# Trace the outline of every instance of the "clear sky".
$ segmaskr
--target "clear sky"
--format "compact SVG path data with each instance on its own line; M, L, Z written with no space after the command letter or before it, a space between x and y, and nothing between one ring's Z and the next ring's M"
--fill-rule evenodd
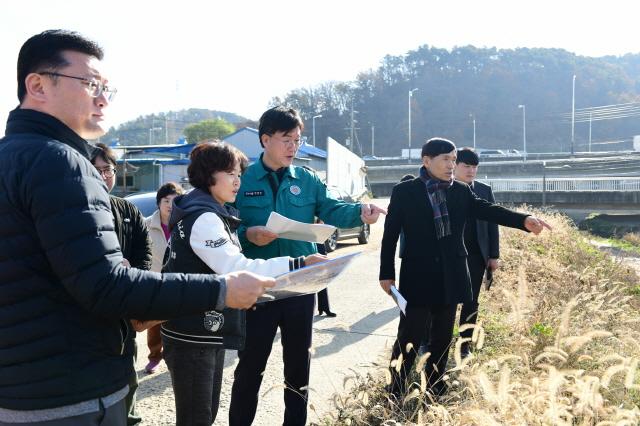
M352 81L359 72L377 67L385 55L400 55L426 44L441 48L469 45L504 48L527 47L561 48L586 56L620 55L640 52L640 2L633 0L583 1L565 0L438 0L315 0L220 0L184 0L169 2L138 0L99 2L42 0L16 1L6 0L0 7L0 49L3 59L0 69L0 133L4 127L7 112L17 106L15 65L20 46L28 37L45 29L62 28L78 31L97 41L105 48L108 77L119 92L109 111L110 124L117 124L145 114L194 107L206 108L237 113L251 119L257 119L272 98L302 87L312 87L329 80Z

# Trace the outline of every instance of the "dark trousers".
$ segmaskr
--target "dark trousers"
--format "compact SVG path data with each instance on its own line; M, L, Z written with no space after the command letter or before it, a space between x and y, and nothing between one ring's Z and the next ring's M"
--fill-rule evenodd
M40 422L20 423L7 423L0 421L0 426L19 425L48 426L126 426L127 413L125 406L125 401L123 398L121 401L105 409L101 402L99 411L82 415L60 419Z
M450 305L437 305L426 307L417 307L407 306L406 315L401 313L397 338L392 351L392 360L397 360L402 352L402 363L399 373L394 367L390 368L392 376L391 392L397 396L404 394L407 390L407 378L415 360L420 342L423 341L427 343L427 351L431 353L425 365L425 371L428 381L428 385L432 392L439 394L444 390L445 386L440 380L446 370L448 355L453 333L457 304ZM407 352L407 344L413 345Z
M285 404L284 425L305 425L307 416L307 406L310 359L309 349L312 341L312 327L315 301L313 294L270 302L260 305L254 310L247 311L247 329L246 344L244 350L238 352L239 362L235 371L229 415L229 425L234 426L246 426L251 424L255 417L262 378L278 327L280 327L283 350L284 376L285 383L284 400Z
M479 295L486 267L485 260L481 254L469 254L467 261L468 267L470 274L473 292L473 301L464 303L463 302L459 321L460 325L465 324L476 324L479 305ZM471 338L473 333L473 328L460 332L461 337L466 338ZM463 343L463 349L469 347L468 341L467 343Z
M330 312L330 308L328 296L328 291L326 288L317 293L317 307L319 312ZM319 254L327 255L325 247L323 243L317 243L316 245Z
M159 324L147 329L147 344L149 349L149 353L148 358L151 362L153 360L160 361L162 358L162 341L160 329L161 329L161 325Z
M137 372L135 368L137 360L137 350L138 352L137 344L135 340L136 333L131 330L130 340L126 344L132 349L130 349L133 353L133 371L130 377L129 384L129 391L125 398L125 405L127 413L127 426L131 426L140 424L142 420L138 414L136 408L136 394L138 386L139 386Z
M176 426L194 426L198 425L211 426L215 419L218 411L223 371L225 350L221 346L199 345L168 339L163 336L164 358L170 373L173 387L176 410Z
M318 310L321 314L321 312L330 312L330 306L328 296L328 291L326 288L317 293L318 306Z

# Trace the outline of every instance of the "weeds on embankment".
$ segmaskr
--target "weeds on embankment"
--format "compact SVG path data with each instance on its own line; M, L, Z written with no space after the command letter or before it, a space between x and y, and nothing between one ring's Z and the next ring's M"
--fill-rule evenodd
M425 358L418 357L408 392L400 402L392 402L384 391L384 385L390 381L387 361L381 363L379 371L366 376L345 377L348 390L345 395L334 395L336 410L319 423L326 424L365 425L419 424L448 425L632 425L640 423L640 379L637 373L640 356L640 300L638 277L632 268L593 248L566 218L555 214L536 212L555 227L553 231L536 236L501 227L501 266L490 291L482 290L479 323L474 330L472 341L474 355L463 360L460 356L460 337L451 342L454 347L445 379L450 387L447 394L435 400L427 391L423 368Z

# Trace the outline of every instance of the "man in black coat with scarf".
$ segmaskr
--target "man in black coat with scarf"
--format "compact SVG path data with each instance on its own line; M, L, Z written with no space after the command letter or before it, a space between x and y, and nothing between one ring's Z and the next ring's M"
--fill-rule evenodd
M393 348L392 359L402 363L399 368L391 368L392 382L389 388L390 392L397 397L406 391L406 377L414 362L419 344L423 338L431 355L424 366L430 391L439 396L447 390L441 379L446 369L449 347L451 343L457 304L472 301L473 297L463 236L465 224L468 220L479 219L539 234L544 227L551 228L545 222L532 216L515 212L488 202L477 197L466 184L454 180L453 174L456 163L456 148L452 141L434 137L425 143L422 149L422 165L419 178L396 185L393 189L385 224L381 250L380 285L388 295L396 279L394 262L397 241L402 229L405 237L405 243L400 272L400 292L408 302L406 314L401 314L397 338Z

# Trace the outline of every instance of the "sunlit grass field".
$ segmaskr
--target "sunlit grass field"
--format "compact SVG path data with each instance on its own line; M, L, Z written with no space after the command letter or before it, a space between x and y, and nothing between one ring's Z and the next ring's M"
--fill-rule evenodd
M515 230L501 228L501 265L490 291L482 290L479 323L474 330L472 341L474 355L463 360L460 356L461 339L457 335L453 342L446 380L451 388L446 395L437 399L425 392L426 378L422 368L429 354L418 357L409 391L400 402L389 400L382 388L390 381L388 353L381 359L377 370L366 377L353 375L345 380L345 393L334 397L336 410L320 423L327 424L387 425L396 424L475 425L636 425L640 423L640 378L637 373L640 354L640 285L634 268L593 247L589 242L589 236L581 233L564 216L543 212L535 212L554 226L553 232L534 236Z

